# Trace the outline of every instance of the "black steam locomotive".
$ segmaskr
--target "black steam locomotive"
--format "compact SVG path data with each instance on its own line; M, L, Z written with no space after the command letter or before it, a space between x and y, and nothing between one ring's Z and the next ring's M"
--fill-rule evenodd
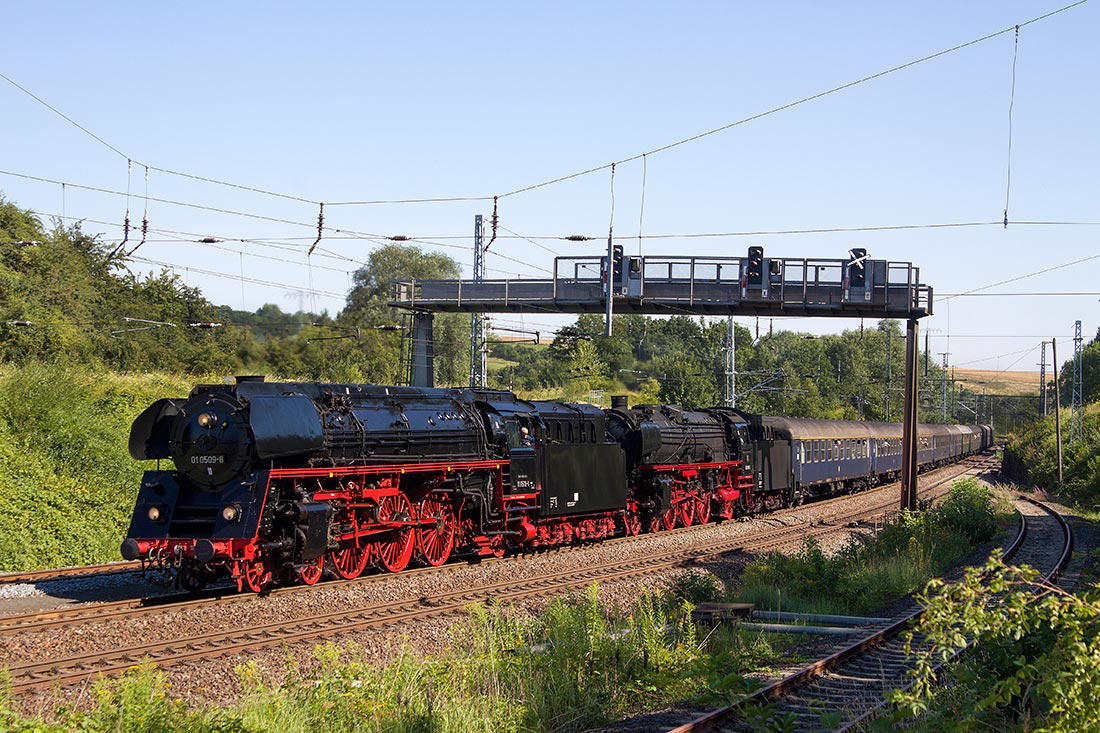
M590 405L522 400L507 391L271 382L240 377L234 385L198 385L187 399L160 399L134 420L129 448L135 460L171 459L170 470L145 471L122 556L171 573L179 585L193 590L222 575L257 593L275 582L315 583L327 572L354 579L371 565L396 573L413 561L439 566L454 555L487 556L683 526L794 504L809 496L855 489L893 478L900 470L900 424L753 417L725 407L693 412L669 405L628 406L618 398L610 411ZM991 445L989 426L921 426L921 466L950 462Z

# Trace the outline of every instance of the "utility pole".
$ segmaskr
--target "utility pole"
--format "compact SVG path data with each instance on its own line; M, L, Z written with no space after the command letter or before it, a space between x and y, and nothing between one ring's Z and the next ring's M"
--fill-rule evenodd
M725 405L732 408L736 408L736 377L735 356L736 352L735 343L735 324L732 316L727 316L727 325L726 376L726 386Z
M1082 362L1083 342L1081 330L1081 320L1076 320L1075 325L1073 375L1071 405L1071 419L1069 441L1072 446L1078 441L1083 440L1083 416L1082 393Z
M471 318L471 338L469 384L471 388L485 388L487 379L487 367L484 322L484 313L472 313ZM483 244L484 238L484 226L483 215L477 214L474 221L474 240L473 277L474 283L481 283L484 278L485 268L484 257L486 249Z
M951 352L940 352L942 357L942 373L941 377L942 387L942 396L941 400L942 420L943 424L947 424L947 375L948 357Z
M1055 388L1055 411L1056 437L1058 468L1058 483L1059 489L1062 485L1063 479L1063 461L1061 432L1060 411L1060 396L1058 388L1058 367L1056 347L1056 338L1051 340L1052 346L1053 371Z
M917 366L917 359L919 351L919 327L917 318L911 318L907 320L906 341L906 374L903 404L903 429L901 479L900 486L900 509L914 511L917 506L918 387Z
M891 417L890 392L891 384L892 340L892 331L887 330L886 335L886 369L884 399L885 422L891 422Z
M1041 415L1043 418L1049 414L1047 400L1046 363L1046 351L1047 341L1041 341L1040 381Z

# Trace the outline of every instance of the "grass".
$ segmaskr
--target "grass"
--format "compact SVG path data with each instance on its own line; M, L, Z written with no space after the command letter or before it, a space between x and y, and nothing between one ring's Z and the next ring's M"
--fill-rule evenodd
M956 382L963 387L977 393L983 392L1001 395L1035 395L1039 393L1039 377L1037 372L1020 372L970 369L954 368L953 373Z
M174 698L163 674L151 667L138 667L122 678L96 682L91 708L81 712L59 707L48 719L23 717L0 690L0 730L51 733L71 730L212 733L246 732L327 733L374 730L380 733L538 731L573 733L601 726L609 721L683 699L715 703L741 694L747 688L743 674L783 659L783 638L722 627L705 634L690 621L690 605L668 591L644 594L625 615L611 612L599 604L596 585L584 591L555 601L537 618L521 617L507 606L494 604L470 607L467 619L452 628L452 648L445 655L423 659L404 652L382 667L367 663L355 647L319 646L315 650L321 671L307 678L291 665L283 682L275 685L254 662L237 667L243 693L239 703L223 710L193 710Z
M695 602L730 599L724 582L710 574L691 573L680 576L667 590L645 593L624 613L601 606L598 586L553 601L539 617L525 617L504 604L471 605L466 619L452 628L450 649L437 657L420 658L404 650L386 665L375 666L354 646L323 645L315 649L320 671L304 676L292 661L278 684L252 661L237 667L241 689L240 702L224 709L193 709L174 697L161 671L140 666L122 678L97 681L90 707L80 711L60 706L48 718L23 716L0 682L0 730L28 733L135 731L154 733L336 733L341 730L390 733L507 731L577 733L676 702L716 704L738 697L750 687L744 675L790 660L791 636L740 631L736 626L698 626L689 619ZM905 515L866 544L854 544L834 558L826 557L813 542L792 558L771 554L759 557L743 574L742 598L749 588L766 588L788 609L863 613L896 594L920 587L922 575L953 563L997 530L997 497L972 479L956 483L947 501L933 510Z
M815 539L808 539L799 552L789 556L773 552L760 555L743 570L735 596L737 601L753 603L762 608L809 613L866 615L892 601L918 591L930 580L961 561L975 546L995 536L999 516L1008 513L1003 498L972 479L965 479L955 483L947 499L940 506L921 512L904 512L870 541L854 541L834 556L826 556Z
M56 365L33 364L21 367L0 366L0 497L0 572L118 560L118 547L128 528L133 502L144 466L130 458L127 447L130 424L139 412L161 396L184 396L190 389L190 381L163 375L137 376L99 373Z

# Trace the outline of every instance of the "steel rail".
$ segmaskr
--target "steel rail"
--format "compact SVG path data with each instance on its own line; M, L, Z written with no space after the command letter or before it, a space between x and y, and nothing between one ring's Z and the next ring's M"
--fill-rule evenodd
M667 733L699 733L716 730L728 723L750 706L774 701L789 695L820 677L854 660L897 636L900 632L918 620L923 613L921 608L902 618L833 654L812 664L729 705L701 716L690 722L671 729ZM1047 577L1053 578L1061 572L1072 553L1073 539L1071 530L1062 516L1039 502L1021 496L1057 519L1065 537L1064 548L1054 568ZM1005 560L1013 557L1021 547L1028 534L1026 517L1021 512L1019 528L1016 535L1004 554ZM863 713L856 719L835 730L848 730L857 723L864 722L881 710L887 702L883 701Z
M9 635L78 623L156 614L214 603L232 603L249 602L268 596L313 592L313 586L287 586L273 589L262 596L235 593L231 588L212 588L199 594L198 599L194 593L173 593L22 614L0 615L0 636ZM959 468L963 470L946 477L938 477L922 489L928 494L961 475L982 466L984 456L979 456L975 459L943 468ZM349 580L336 580L325 583L324 588L334 588L352 583L384 582L393 575L380 573ZM457 564L449 563L440 567L411 568L401 572L402 577L426 573L446 573ZM662 536L705 531L716 523L659 531ZM600 546L611 546L621 543L644 542L649 533L634 537L624 536L602 541ZM842 507L851 499L850 495L833 497L814 503L816 509L836 503ZM478 559L479 563L515 562L531 555L521 555L512 557ZM868 513L864 511L834 516L831 521L851 521ZM887 492L894 485L886 484L859 494L865 497ZM571 552L586 547L582 545L553 548L543 552ZM874 513L891 508L897 503L892 500L874 506ZM800 509L791 507L780 513L774 512L753 516L760 517L776 517ZM768 536L766 531L745 539L749 541Z
M9 666L10 692L14 694L81 681L95 675L118 673L146 660L165 666L300 641L330 638L358 629L380 626L430 616L438 616L461 612L469 603L493 599L516 600L529 597L551 595L592 582L622 580L676 567L688 567L705 558L738 550L764 549L787 543L806 534L821 535L846 530L846 525L819 525L808 529L803 525L792 525L765 531L751 538L732 538L670 554L665 552L629 561L618 560L565 573L555 573L415 599L404 599L363 608L328 613L229 631L225 630L121 649L83 653L64 658ZM870 509L852 513L846 519L875 515L884 505L876 505ZM260 601L258 596L229 596L239 598Z

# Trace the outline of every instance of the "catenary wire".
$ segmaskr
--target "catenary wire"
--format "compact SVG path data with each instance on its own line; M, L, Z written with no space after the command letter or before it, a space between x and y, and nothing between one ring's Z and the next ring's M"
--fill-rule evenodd
M516 195L580 177L618 165L634 161L646 156L657 154L777 113L839 92L989 40L1069 10L1085 3L1090 0L1079 0L1075 2L1018 24L890 68L832 88L683 139L619 160L517 189L500 195L500 198Z

